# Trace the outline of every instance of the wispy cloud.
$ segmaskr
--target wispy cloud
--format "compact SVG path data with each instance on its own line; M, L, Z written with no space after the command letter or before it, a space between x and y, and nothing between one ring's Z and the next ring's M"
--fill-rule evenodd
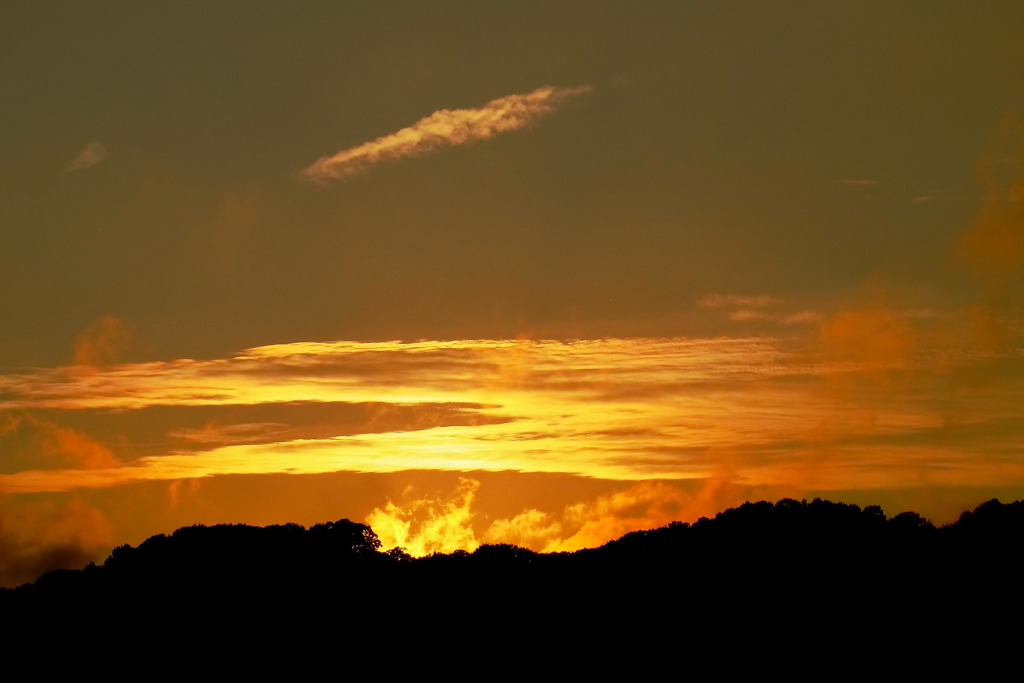
M824 315L819 312L811 310L804 310L789 314L770 313L760 310L745 308L740 308L729 313L728 318L735 322L743 322L756 321L777 323L787 325L816 323L824 320Z
M824 315L818 311L810 310L803 310L792 314L782 317L780 321L784 324L791 324L814 323L819 322L824 319Z
M119 463L110 449L90 438L80 431L62 426L30 413L0 413L0 472L9 468L20 469L102 469L116 467Z
M556 390L577 394L634 384L641 386L661 377L700 382L741 374L774 374L782 369L777 363L784 355L772 339L676 339L616 339L576 341L480 340L402 342L302 342L257 347L232 358L198 361L187 359L99 368L96 373L84 374L75 366L0 375L0 410L53 408L130 410L159 405L195 406L244 405L306 401L331 402L451 403L494 405L494 392ZM652 364L672 369L667 375L651 375Z
M698 302L698 306L715 308L720 307L757 308L762 308L780 304L785 301L780 298L767 295L761 295L745 296L729 294L712 294L702 298Z
M65 168L66 172L70 172L82 170L93 166L100 163L109 157L109 152L101 142L95 141L87 145L74 159L69 162Z
M770 312L763 309L774 307L787 303L785 299L768 295L753 295L711 294L697 301L698 305L707 308L733 308L727 315L730 320L736 322L767 322L787 325L813 323L821 321L824 317L821 313L811 310L803 310L792 313L778 312Z
M762 311L751 309L739 309L728 314L730 319L738 322L754 320L762 320L766 321L770 320L774 320L776 316L771 315Z
M958 201L964 198L960 195L956 194L952 192L940 190L933 190L929 192L915 197L910 200L910 203L918 204L923 203L951 201Z
M220 444L245 443L267 438L284 433L289 425L282 423L244 423L222 426L209 423L198 429L182 428L171 431L168 435L174 438L202 444Z
M554 111L556 105L567 98L590 91L591 87L560 88L546 85L529 93L512 95L493 100L482 107L470 109L439 110L408 127L391 134L320 159L300 172L300 177L315 182L346 178L382 161L425 155L445 147L461 145L490 138L496 135L526 127Z

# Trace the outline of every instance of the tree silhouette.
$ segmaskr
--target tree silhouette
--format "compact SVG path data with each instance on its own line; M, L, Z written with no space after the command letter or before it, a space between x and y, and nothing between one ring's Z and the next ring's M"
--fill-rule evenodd
M243 525L190 526L114 549L103 565L48 573L32 584L0 592L0 609L9 623L44 624L87 616L105 629L172 627L180 632L203 627L210 635L232 629L259 637L251 628L284 629L316 624L348 638L429 637L461 633L513 642L527 633L568 633L587 642L603 642L615 628L630 634L646 633L666 615L687 615L687 626L674 626L678 638L702 639L707 633L750 632L769 638L789 631L810 637L857 638L884 623L914 627L912 639L923 638L956 615L957 623L986 624L995 612L1015 609L1021 600L1019 568L1024 557L1024 502L1005 505L994 499L961 516L956 523L937 528L915 512L903 512L887 520L881 509L825 501L750 502L693 523L674 522L657 529L632 532L599 548L545 555L504 543L414 559L400 547L383 553L372 528L346 519L304 527L293 524L258 527ZM805 620L832 618L826 631L812 633Z

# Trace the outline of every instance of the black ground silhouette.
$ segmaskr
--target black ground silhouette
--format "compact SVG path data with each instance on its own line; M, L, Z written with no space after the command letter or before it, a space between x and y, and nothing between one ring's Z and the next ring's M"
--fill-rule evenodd
M259 528L244 525L192 526L115 549L102 566L50 572L31 585L0 591L0 612L6 621L41 630L68 621L87 622L104 631L145 633L158 628L189 637L258 637L259 633L315 630L341 638L402 642L454 634L513 645L515 638L532 638L556 648L583 638L591 645L665 636L667 627L678 639L698 632L744 632L748 638L778 639L799 623L805 634L815 622L827 633L900 633L905 640L950 629L974 629L1020 607L1024 550L1024 502L989 501L940 529L911 511L887 519L879 507L788 500L745 504L691 524L675 522L658 529L630 533L601 547L572 553L540 554L510 545L483 545L475 551L413 559L401 551L379 552L380 542L368 526L344 520L306 528L292 524Z

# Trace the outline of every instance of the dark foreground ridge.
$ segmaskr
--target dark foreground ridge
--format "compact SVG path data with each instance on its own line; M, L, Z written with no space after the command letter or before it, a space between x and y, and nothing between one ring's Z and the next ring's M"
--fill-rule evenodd
M658 529L630 533L601 547L572 553L540 554L510 545L483 545L475 551L413 559L401 551L380 552L378 538L368 526L344 520L306 528L292 524L259 528L245 525L194 526L150 538L137 547L118 546L101 566L50 572L31 585L0 592L0 612L8 619L43 619L54 624L60 615L87 615L91 622L111 621L143 630L155 622L176 628L230 630L271 623L277 628L331 624L369 634L452 629L512 632L612 633L616 629L649 629L658 619L674 619L707 629L710 617L721 627L733 619L749 628L777 629L780 619L828 614L835 624L928 628L934 618L947 625L952 617L963 627L1015 609L1020 603L1024 554L1024 501L1005 505L994 499L939 529L911 511L887 520L880 507L789 500L745 504L691 524L675 522Z

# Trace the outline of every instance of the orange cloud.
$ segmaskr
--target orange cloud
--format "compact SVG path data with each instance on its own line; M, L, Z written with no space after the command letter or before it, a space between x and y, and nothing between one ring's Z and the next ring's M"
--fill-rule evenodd
M173 509L177 507L180 499L182 486L186 480L180 479L172 481L167 487L169 500L169 507ZM187 479L188 492L195 493L200 489L200 479Z
M495 520L486 531L483 537L484 542L497 544L506 543L537 550L547 547L554 539L561 538L563 530L562 524L550 514L534 509L528 509L511 518Z
M917 346L917 334L904 318L887 308L878 306L838 312L820 324L821 342L827 354L839 360L856 363L859 368L872 369L905 364Z
M63 505L44 503L0 504L0 586L13 587L32 580L50 570L61 568L73 569L83 567L91 561L101 561L113 546L113 535L109 524L98 510L79 501L73 500Z
M106 316L97 320L84 332L77 337L74 344L74 364L81 366L104 366L111 365L119 361L125 352L131 347L134 337L132 329L124 322L113 316Z
M300 177L312 181L323 181L348 177L382 161L427 154L449 146L463 145L529 126L540 118L553 112L556 105L564 99L590 91L590 87L564 88L545 86L525 94L512 95L494 100L479 108L450 110L442 109L397 132L320 159L300 173Z
M693 522L703 516L710 516L751 499L753 492L752 488L733 482L732 474L719 468L719 472L701 481L695 491L686 490L661 482L639 482L626 489L567 507L561 517L561 526L570 532L563 537L550 538L543 548L544 552L569 551L602 545L632 531L661 527L673 521Z
M589 547L596 547L631 531L660 527L671 521L681 519L692 496L678 488L658 482L640 482L625 490L599 497L593 501L568 506L563 515L563 527L575 531L566 537L551 539L543 549L548 552L557 551L571 551Z
M960 239L957 245L960 256L981 273L992 276L1000 276L1019 271L1024 265L1024 125L1016 121L1006 121L998 134L997 150L979 164L979 175L985 192L982 206L972 226Z
M57 454L74 462L79 466L86 469L95 469L115 467L119 464L116 458L108 448L92 440L79 431L50 424L46 427L52 440L52 448Z
M28 413L0 415L0 444L3 454L0 467L7 468L16 463L23 469L100 469L117 467L120 463L111 450L79 431L56 424Z

